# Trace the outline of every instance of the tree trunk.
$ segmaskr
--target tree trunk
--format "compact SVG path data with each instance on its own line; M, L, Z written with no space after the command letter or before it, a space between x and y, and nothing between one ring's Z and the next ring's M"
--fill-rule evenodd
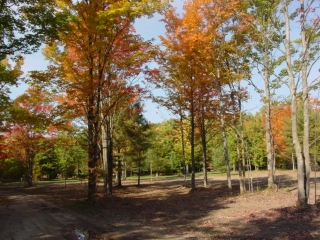
M127 172L126 168L127 170L126 166L126 162L124 159L123 164L123 171L122 169L123 172L122 177L123 175L123 180L126 180L127 176Z
M300 36L301 34L302 47L301 72L303 91L303 112L304 122L303 129L304 133L303 140L303 147L304 161L305 159L304 165L305 177L304 181L305 187L306 202L308 202L310 191L310 146L309 142L310 138L309 133L309 121L310 123L309 114L309 91L307 71L307 61L308 55L307 48L308 48L307 44L305 26L305 0L300 0L300 10L301 14L300 19L301 29Z
M223 139L223 143L224 155L225 162L227 174L227 181L229 190L232 190L231 176L229 162L228 145L226 131L225 126L224 111L224 107L222 93L222 88L220 84L219 86L219 101L220 113L221 127Z
M150 167L150 173L151 183L153 181L153 177L152 164L152 158L151 156Z
M190 138L191 148L191 188L194 189L196 188L195 179L195 156L194 149L195 145L194 141L195 129L194 110L193 93L193 91L191 91L191 112L190 110L191 118L191 134Z
M107 165L107 140L106 129L102 124L101 129L101 140L102 150L101 148L102 154L103 170L104 188L104 194L107 195Z
M236 141L237 159L239 175L239 179L240 193L244 193L246 190L245 171L242 159L243 159L243 153L241 158L240 147L240 143L239 139L240 131L238 130L236 112L237 112L236 105L235 97L234 96L236 91L232 91L231 93L231 97L233 108L233 118L234 136ZM239 111L240 117L241 115L241 100L238 96L239 106ZM231 83L229 88L234 90L234 87ZM233 170L235 173L235 164L233 164ZM242 120L241 118L242 117L239 118L240 124ZM239 88L238 91L240 88L239 86Z
M139 156L138 163L138 186L140 186L140 182L141 170L141 164L140 153L139 151L139 155L138 158Z
M33 162L35 161L33 161L35 157L35 153L34 155L31 147L28 147L27 150L27 173L25 177L25 179L29 187L31 187L33 184Z
M203 176L204 186L206 187L208 185L207 170L207 154L206 137L206 133L204 119L202 119L201 128L201 140L202 148L203 166Z
M159 167L158 163L159 159L158 158L158 154L156 157L156 180L158 180L159 172Z
M179 123L180 127L181 139L182 157L182 161L184 168L184 184L186 187L186 178L188 174L187 171L187 164L185 158L185 142L184 138L183 123L183 117L181 113L180 114L180 119Z
M291 155L293 156L291 156L292 160L292 170L296 170L295 163L294 154L293 151Z
M96 192L96 184L97 180L96 175L96 170L99 152L98 151L99 146L98 148L97 124L94 114L93 109L94 108L90 108L88 112L88 138L89 142L88 151L88 171L89 169L88 178L88 196L87 198L89 202L93 202L94 200L94 196Z
M297 158L298 178L298 196L297 205L301 207L305 207L308 205L307 182L307 177L305 170L306 170L305 161L304 155L299 140L298 131L297 108L297 98L296 83L294 77L292 66L291 52L290 43L290 22L288 12L288 8L287 1L283 0L283 7L285 18L286 35L285 42L285 49L287 69L289 77L290 85L291 106L292 116L291 115L292 121L292 133L293 141L295 152Z
M118 165L117 169L118 167L117 171L118 185L117 183L118 187L121 187L122 185L121 179L122 177L122 168L121 164L122 166L121 161L122 160L118 159Z
M269 67L268 68L269 63L268 54L265 50L263 54L264 72L264 77L263 75L265 90L264 104L265 110L265 126L266 130L265 131L266 141L267 157L268 179L268 186L273 188L274 184L274 157L273 159L274 152L272 147L271 118L271 104L270 87L269 82L270 84Z
M106 124L106 130L107 148L106 147L107 155L107 159L105 169L106 167L107 172L106 177L107 189L107 195L110 196L112 195L113 185L112 186L113 180L113 148L112 129L112 119L109 115L106 119L107 119Z

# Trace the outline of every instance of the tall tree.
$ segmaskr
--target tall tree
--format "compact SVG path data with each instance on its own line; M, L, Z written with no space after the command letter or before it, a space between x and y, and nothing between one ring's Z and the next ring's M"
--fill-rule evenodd
M142 72L141 68L150 55L146 53L150 44L143 42L139 36L134 34L132 24L136 18L147 15L159 10L163 7L163 1L117 1L109 2L94 0L88 1L78 1L74 2L66 1L62 5L62 10L70 12L71 16L67 30L59 33L60 39L60 45L56 44L54 49L50 48L45 52L52 62L66 94L66 98L73 108L81 109L78 113L84 117L88 130L88 164L89 170L88 193L88 200L93 202L96 189L97 178L96 173L100 159L100 142L102 125L106 131L107 145L107 165L108 173L111 179L112 157L112 112L115 106L122 97L127 87L127 80L138 75Z
M272 98L274 90L280 86L275 83L279 80L276 77L275 81L270 81L275 74L275 69L282 62L283 58L275 59L274 53L280 43L280 38L277 31L280 26L280 22L278 22L276 17L279 1L269 1L251 0L250 5L251 9L250 13L254 16L255 30L251 32L251 37L255 43L253 53L251 56L258 69L258 71L262 76L264 83L264 88L262 91L255 82L251 79L250 83L254 86L257 92L259 93L264 104L265 114L265 129L266 145L268 168L268 186L270 187L274 186L275 163L274 162L275 157L274 154L272 129L271 120L271 110ZM269 39L273 39L271 43Z
M161 36L162 45L166 48L163 52L163 56L161 65L163 74L162 84L156 83L164 89L168 90L170 102L168 105L172 105L176 106L175 110L183 110L190 120L191 130L190 132L192 163L194 162L194 135L197 122L201 123L205 122L203 117L209 117L201 114L201 109L208 108L209 102L214 100L222 86L232 79L239 79L243 78L243 71L237 71L237 74L232 74L232 68L226 65L231 65L228 61L235 56L234 45L224 41L224 36L235 33L244 26L244 22L248 20L245 15L241 11L241 5L239 1L220 1L200 0L198 1L187 1L184 6L185 13L181 18L172 10L166 13L164 20L167 31L166 37ZM237 14L241 15L236 19L241 19L236 27L230 27L231 19ZM192 176L192 187L195 187L193 174ZM219 78L217 72L221 73ZM230 176L228 182L231 183Z
M286 61L286 70L289 80L290 98L291 96L292 131L293 141L295 152L297 158L298 176L298 196L297 205L304 207L308 205L309 194L310 190L310 157L309 134L309 94L312 84L309 78L314 63L319 60L319 44L320 38L319 34L320 26L320 21L319 16L313 15L316 10L316 1L310 0L299 0L300 5L292 15L289 9L290 1L286 0L281 0L281 9L284 17L285 27L284 49L284 53ZM302 83L302 90L303 112L304 119L303 132L303 140L301 144L298 134L298 125L297 110L298 94L297 83L301 81ZM300 32L301 39L296 41L297 45L294 47L291 38L292 38L291 25L296 16L299 16ZM296 60L293 53L298 53L299 55ZM291 51L294 49L296 50L300 49L300 51Z

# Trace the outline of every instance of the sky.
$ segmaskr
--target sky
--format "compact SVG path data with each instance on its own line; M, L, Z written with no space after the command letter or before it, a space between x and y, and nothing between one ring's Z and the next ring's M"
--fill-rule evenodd
M164 24L160 21L163 16L157 14L152 18L144 18L136 20L135 24L136 32L142 36L146 40L155 39L154 43L159 43L159 35L165 35L165 28ZM144 115L148 121L155 123L161 122L169 119L173 117L165 108L161 107L156 104L151 102L151 100L147 100L143 103L145 108ZM25 58L25 63L22 69L26 72L32 70L46 70L47 63L41 53L40 51L31 55L27 55ZM243 83L241 87L248 87L250 98L246 104L244 102L243 111L255 113L257 111L261 108L263 104L260 100L260 96L256 93L252 87L248 86L248 83ZM27 89L27 85L22 84L17 88L11 88L12 92L11 97L14 98L23 93ZM177 10L181 14L184 0L174 0L173 5ZM263 83L260 77L256 75L252 77L261 85ZM283 95L288 96L288 92L284 90ZM160 90L155 94L161 94Z

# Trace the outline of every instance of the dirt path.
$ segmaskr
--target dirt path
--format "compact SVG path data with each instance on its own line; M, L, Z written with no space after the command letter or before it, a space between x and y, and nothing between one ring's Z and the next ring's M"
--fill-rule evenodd
M154 181L143 181L142 186L137 187L135 182L129 181L123 181L123 187L115 187L113 197L104 197L102 191L102 186L99 187L95 205L89 205L86 201L86 184L68 184L65 188L64 184L36 185L31 188L0 186L0 239L6 240L49 239L102 239L106 240L119 239L224 239L270 239L274 240L305 239L320 239L320 208L315 206L305 210L297 209L295 203L297 198L296 187L296 172L290 171L277 172L276 180L279 188L275 190L264 190L267 181L266 172L257 172L252 176L255 192L241 195L235 190L231 193L227 190L225 176L210 176L210 187L201 187L202 179L197 179L197 189L192 191L188 187L184 187L181 179ZM310 204L314 200L312 182L311 189ZM236 190L238 181L234 179L233 184Z
M50 239L54 240L63 239L67 239L72 240L77 239L81 239L82 233L76 229L88 228L88 227L96 224L97 223L92 224L84 217L57 206L42 199L37 196L30 195L23 193L14 191L11 189L7 189L3 190L0 190L0 239L5 240Z

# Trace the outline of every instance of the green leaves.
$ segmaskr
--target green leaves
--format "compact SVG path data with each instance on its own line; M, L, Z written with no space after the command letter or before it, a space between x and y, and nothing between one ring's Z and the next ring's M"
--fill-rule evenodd
M8 107L10 100L10 87L16 85L17 85L19 76L22 74L21 67L23 63L23 58L18 56L15 60L15 65L10 64L8 59L3 59L5 60L0 61L0 122L2 122L6 114L6 111Z
M56 1L42 0L38 1L32 0L1 0L0 17L0 31L2 38L0 46L0 60L4 59L9 55L13 55L19 52L26 54L34 52L40 47L43 42L48 42L52 39L56 39L58 31L66 22L66 14L62 12L57 13L55 9L56 5Z

